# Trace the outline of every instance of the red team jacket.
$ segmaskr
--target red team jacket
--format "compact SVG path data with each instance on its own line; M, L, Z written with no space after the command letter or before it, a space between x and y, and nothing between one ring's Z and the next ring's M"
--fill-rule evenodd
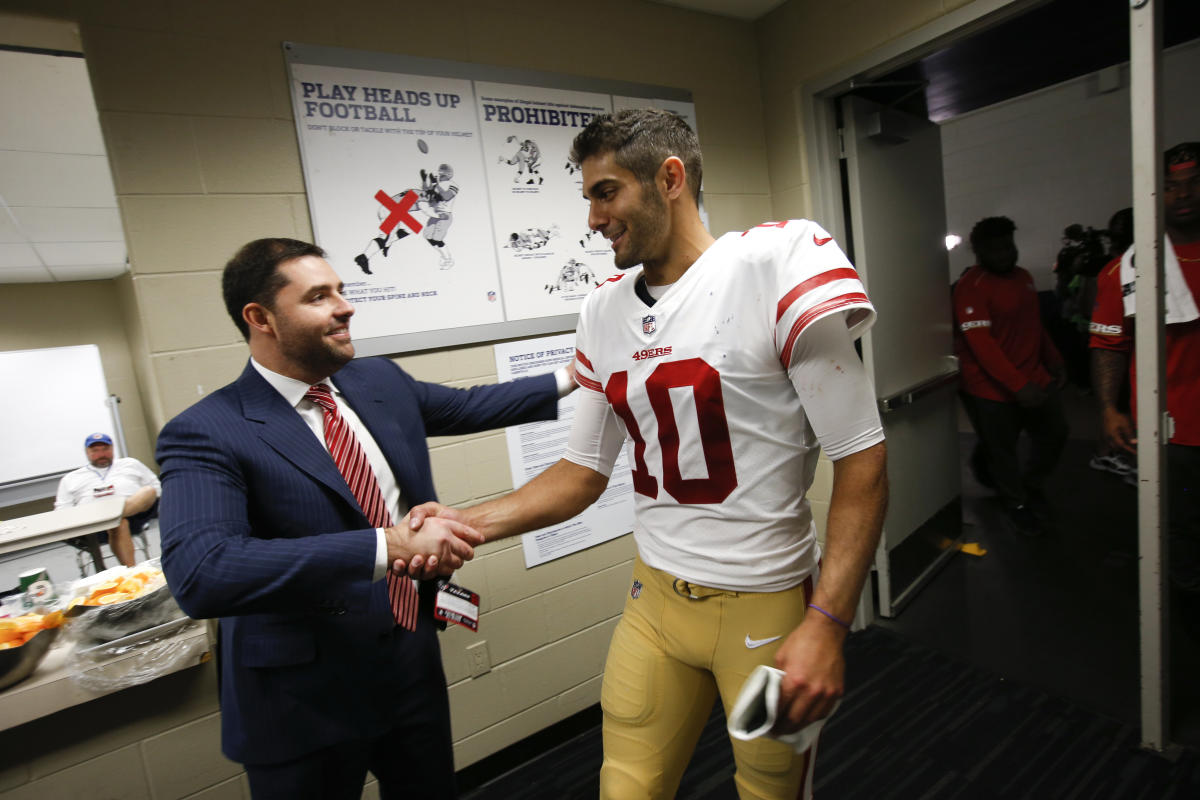
M1187 323L1166 325L1166 359L1167 409L1175 422L1175 435L1169 440L1175 444L1200 446L1200 319ZM1128 352L1130 356L1130 385L1136 389L1135 364L1132 352L1133 336L1132 320L1124 318L1120 274L1120 257L1105 266L1098 277L1097 297L1092 317L1089 347ZM1173 244L1183 275L1194 298L1200 303L1200 243Z
M1054 381L1047 367L1060 367L1062 359L1041 324L1037 292L1031 274L1018 266L1004 275L994 274L977 265L970 268L959 280L954 291L955 343L964 389L969 395L1001 402L1013 402L1017 391L1032 381L1043 388Z

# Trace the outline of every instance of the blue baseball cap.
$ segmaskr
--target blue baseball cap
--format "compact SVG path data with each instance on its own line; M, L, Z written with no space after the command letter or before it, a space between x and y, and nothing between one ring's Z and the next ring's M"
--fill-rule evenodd
M113 443L112 439L107 434L99 432L95 432L86 437L85 442L85 448L97 444L105 444L112 445Z

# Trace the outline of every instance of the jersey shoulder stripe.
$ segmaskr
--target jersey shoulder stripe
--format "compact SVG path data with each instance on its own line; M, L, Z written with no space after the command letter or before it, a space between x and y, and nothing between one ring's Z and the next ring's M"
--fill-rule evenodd
M804 295L816 288L836 280L846 279L859 280L856 270L850 267L828 270L803 281L791 289L778 301L776 322L782 319L789 307Z
M595 371L591 362L583 352L577 348L576 351L576 360L578 364L576 372L576 382L580 387L603 393L603 388L599 381L594 378ZM581 367L592 375L585 374L578 368Z
M796 319L791 328L780 353L780 362L786 370L790 367L795 343L805 328L813 322L835 311L851 306L865 306L870 307L870 302L864 292L852 292L841 296L827 300L806 310Z

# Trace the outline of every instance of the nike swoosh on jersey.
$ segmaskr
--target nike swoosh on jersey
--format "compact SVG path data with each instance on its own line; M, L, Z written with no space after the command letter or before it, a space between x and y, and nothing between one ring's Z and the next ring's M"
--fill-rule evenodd
M781 638L781 635L763 639L752 639L747 633L745 640L745 646L749 649L755 649L775 641Z
M818 238L816 234L813 234L813 240L816 246L821 246L831 241L833 237L829 236L824 238Z

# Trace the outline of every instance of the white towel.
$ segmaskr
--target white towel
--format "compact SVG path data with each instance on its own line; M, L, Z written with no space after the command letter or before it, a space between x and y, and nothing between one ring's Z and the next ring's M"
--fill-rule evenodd
M780 683L784 674L781 670L760 664L745 681L728 719L728 730L731 736L740 740L748 740L765 736L793 746L796 752L801 753L810 749L829 717L816 721L793 733L780 735L771 733L776 717ZM841 703L839 699L830 715L836 712Z
M1180 268L1179 262L1168 237L1164 236L1164 300L1167 324L1173 324L1190 322L1200 318L1200 312ZM1134 247L1130 246L1121 258L1120 277L1123 295L1124 314L1127 318L1135 316L1135 292L1136 276L1134 264Z

